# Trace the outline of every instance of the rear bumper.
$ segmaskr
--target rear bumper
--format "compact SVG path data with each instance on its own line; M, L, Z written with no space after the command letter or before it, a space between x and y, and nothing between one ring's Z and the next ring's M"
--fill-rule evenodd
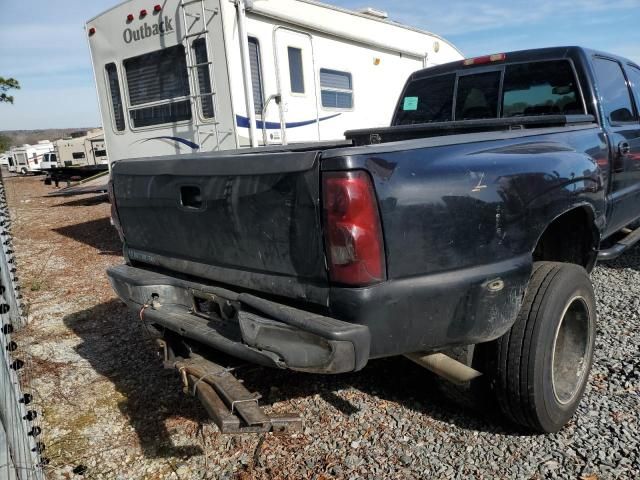
M270 366L317 373L340 373L360 370L365 366L369 358L371 340L368 326L347 322L290 307L245 293L238 293L125 265L109 268L107 273L113 288L117 294L130 308L139 310L146 304L152 304L143 311L145 320L215 349L250 362ZM194 298L206 299L222 306L226 305L230 307L225 315L211 313L197 315Z

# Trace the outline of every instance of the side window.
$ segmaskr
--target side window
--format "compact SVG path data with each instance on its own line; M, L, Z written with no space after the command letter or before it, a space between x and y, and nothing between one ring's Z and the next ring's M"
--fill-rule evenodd
M72 155L73 159L84 159L85 157L85 156L84 152L72 152Z
M350 73L326 69L320 69L321 102L323 107L327 108L348 109L353 108L353 94L352 77Z
M57 162L57 158L56 154L50 154L50 162Z
M254 107L256 115L262 115L262 108L264 103L260 57L259 41L253 37L249 37L248 41L250 66L254 103Z
M633 109L629 90L621 66L618 62L612 60L601 58L594 58L594 65L599 91L603 105L605 115L610 123L630 122L635 120L633 113Z
M116 66L114 63L110 63L105 66L110 92L113 113L114 125L117 131L123 131L125 127L123 107Z
M631 81L632 87L636 101L636 106L640 114L640 69L631 65L627 65L627 71L629 75L629 80Z
M192 46L196 64L198 83L199 96L202 116L205 118L213 118L214 116L212 89L210 74L209 62L205 40L204 38L199 38L192 43Z
M506 65L503 92L503 117L516 117L521 116L565 114L563 115L585 114L571 65L568 61L562 60L560 61L547 61L510 65Z
M302 58L302 50L294 47L288 47L288 55L290 79L291 93L305 94Z
M459 77L456 101L456 107L455 120L462 120L492 118L496 118L498 114L498 100L501 72L497 71L467 75Z

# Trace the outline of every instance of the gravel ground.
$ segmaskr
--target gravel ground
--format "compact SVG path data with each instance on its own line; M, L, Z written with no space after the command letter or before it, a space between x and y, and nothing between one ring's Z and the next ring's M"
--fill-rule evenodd
M403 358L373 361L361 373L327 377L248 367L238 373L250 389L260 392L269 412L301 412L305 422L304 434L289 436L221 436L207 418L203 408L193 399L182 394L177 376L161 368L152 344L137 319L115 299L104 274L105 267L122 262L119 241L108 220L109 205L102 199L88 196L69 199L43 197L51 190L34 177L6 179L20 276L32 323L20 333L20 347L31 359L34 392L43 408L43 423L51 479L91 478L114 479L314 478L319 479L503 478L640 479L640 247L613 263L599 267L592 273L598 299L599 323L595 363L585 398L572 422L557 435L523 435L494 414L465 411L437 393L437 379Z

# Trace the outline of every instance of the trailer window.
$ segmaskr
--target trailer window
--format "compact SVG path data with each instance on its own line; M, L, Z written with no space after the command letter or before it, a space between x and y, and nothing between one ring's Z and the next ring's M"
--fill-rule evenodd
M188 97L190 93L184 47L180 44L172 47L124 60L128 91L129 101L132 107L129 111L133 127L141 127L190 120L192 116L190 101Z
M256 115L262 115L262 111L264 103L260 57L259 43L257 39L249 36L248 42L251 76L254 104L254 108Z
M212 89L210 74L209 62L206 44L204 37L194 41L192 45L197 67L198 86L200 98L201 113L204 118L214 118L214 113Z
M562 61L546 61L512 65L506 66L503 90L503 117L511 117L537 115L569 114L585 114L578 91L577 83L569 61Z
M85 156L84 152L72 152L72 155L73 159L84 159L85 157Z
M350 73L326 69L320 69L321 102L323 107L327 108L346 109L351 109L353 106L353 98L352 77Z
M443 122L452 120L452 102L455 83L455 74L448 74L433 77L429 77L411 81L408 85L400 102L399 108L393 125L404 125L420 123Z
M304 84L304 80L302 60L302 50L294 47L288 47L288 55L289 65L290 81L291 93L298 93L303 94L305 93Z
M635 120L633 110L630 94L625 77L623 73L621 65L615 61L603 58L594 58L594 66L600 92L606 116L610 123L618 123L631 122Z
M105 66L107 75L111 98L113 116L115 127L117 131L123 131L125 127L123 106L122 101L116 66L114 63L110 63Z

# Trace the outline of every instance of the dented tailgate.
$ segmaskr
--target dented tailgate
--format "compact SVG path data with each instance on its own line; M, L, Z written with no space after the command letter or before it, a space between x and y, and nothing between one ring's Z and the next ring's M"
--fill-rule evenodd
M250 154L203 155L138 159L117 162L113 167L112 174L117 211L122 227L129 258L134 261L253 290L304 299L323 304L327 297L327 281L320 224L318 151Z

